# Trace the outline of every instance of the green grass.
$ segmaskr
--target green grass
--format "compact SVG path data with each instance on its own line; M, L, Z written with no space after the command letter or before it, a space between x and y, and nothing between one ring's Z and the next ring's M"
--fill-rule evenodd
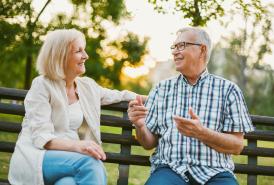
M0 152L0 179L7 179L8 170L10 157L11 157L11 154L9 153ZM2 132L0 132L0 141L6 141L15 142L17 138L17 134L10 134Z

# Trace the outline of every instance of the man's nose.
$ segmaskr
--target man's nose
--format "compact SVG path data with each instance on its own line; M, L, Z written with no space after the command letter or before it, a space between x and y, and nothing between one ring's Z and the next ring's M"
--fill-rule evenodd
M178 49L174 49L173 51L172 49L172 55L174 55L174 56L178 54L179 54L180 51Z

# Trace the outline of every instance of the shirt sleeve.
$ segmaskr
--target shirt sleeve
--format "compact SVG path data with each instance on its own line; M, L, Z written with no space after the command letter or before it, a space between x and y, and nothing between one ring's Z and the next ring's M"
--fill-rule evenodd
M242 132L246 133L249 132L254 131L254 127L253 127L251 119L242 93L238 86L235 85L232 89L227 98L227 100L224 113L224 121L223 130L221 131L228 132Z
M33 80L32 85L25 99L24 104L26 113L25 114L24 122L28 123L31 131L31 138L34 145L36 147L40 149L44 149L44 145L49 141L57 137L54 134L54 127L51 118L51 106L49 102L49 93L46 89L46 88L41 79L37 78Z
M159 134L158 123L158 89L159 91L158 86L156 87L150 91L148 98L145 103L145 107L148 109L148 113L145 120L146 125L149 131L154 134Z

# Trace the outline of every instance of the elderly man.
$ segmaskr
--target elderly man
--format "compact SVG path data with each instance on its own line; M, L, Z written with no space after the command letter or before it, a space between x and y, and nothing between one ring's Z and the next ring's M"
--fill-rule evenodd
M245 132L253 131L251 120L241 91L237 85L223 78L208 73L207 66L211 50L211 41L208 35L204 30L193 27L188 27L178 31L176 40L171 48L174 59L176 70L180 72L178 76L162 81L151 91L144 107L141 100L136 99L130 102L128 112L130 120L136 126L137 139L145 149L151 149L156 147L155 151L151 157L151 174L145 185L163 185L206 184L214 185L217 184L230 185L238 184L233 173L234 165L231 154L240 154L243 148L243 136Z

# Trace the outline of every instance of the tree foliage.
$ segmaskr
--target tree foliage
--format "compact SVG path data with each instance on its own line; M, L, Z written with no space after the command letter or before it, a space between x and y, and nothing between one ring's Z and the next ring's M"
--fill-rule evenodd
M1 31L0 43L4 43L0 47L1 51L2 51L0 55L1 71L3 71L0 76L1 76L0 84L4 86L21 86L23 79L24 81L24 87L27 88L30 86L33 59L34 53L37 53L41 42L39 36L45 34L47 30L39 21L39 16L43 13L44 9L51 1L47 1L43 9L38 13L34 11L30 0L19 1L11 0L2 0L0 6L0 19Z
M189 19L192 26L205 26L209 21L220 18L220 17L224 16L227 11L228 11L226 7L230 7L230 9L241 9L245 15L249 15L254 14L259 18L263 12L263 9L260 0L250 0L248 3L243 0L235 0L229 1L230 6L227 5L228 1L222 0L175 0L171 1L163 0L149 0L147 1L154 5L155 10L162 13L167 13L170 8L168 4L173 3L173 7L172 13L181 13L183 18Z
M18 87L22 88L23 77L26 76L24 88L29 88L31 79L36 75L33 65L44 36L47 32L59 28L76 28L83 32L86 36L87 43L86 48L90 58L86 65L87 71L87 75L92 77L100 83L110 87L121 88L121 71L127 65L138 65L142 63L143 59L147 52L147 39L141 39L136 35L132 33L128 33L114 41L109 40L107 28L105 24L111 25L113 27L118 26L121 20L128 18L129 14L127 11L123 0L105 0L101 1L97 0L92 1L82 0L71 0L74 8L72 15L57 14L48 24L41 22L40 17L44 11L52 2L49 0L45 3L44 8L39 12L35 12L30 0L21 1L9 0L1 1L0 20L1 29L0 33L2 37L0 37L1 49L0 59L2 71L9 71L9 75L6 73L1 73L0 86ZM115 56L120 53L123 57ZM112 55L114 50L116 55ZM24 66L26 72L24 73Z

